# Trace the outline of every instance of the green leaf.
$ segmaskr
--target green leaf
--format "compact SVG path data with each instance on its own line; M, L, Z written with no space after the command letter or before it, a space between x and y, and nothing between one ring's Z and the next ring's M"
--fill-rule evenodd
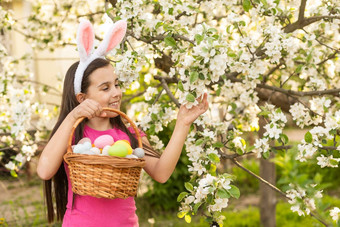
M300 73L302 71L303 65L301 64L299 64L296 69L295 71L296 73Z
M221 190L220 187L217 191L217 196L220 198L230 198L230 195L228 191L223 188Z
M198 34L196 34L195 37L194 37L198 45L199 43L200 45L201 40L202 42L204 38L202 35Z
M249 0L243 0L243 7L246 12L247 12L252 8L251 1Z
M235 186L234 185L230 185L231 189L228 190L228 191L232 197L236 198L237 200L240 196L240 192L239 189Z
M182 81L179 81L178 84L178 89L183 92L184 92L184 89Z
M338 161L334 160L335 159L330 159L330 164L333 165L338 165Z
M157 121L158 120L158 116L154 113L151 114L151 118L153 121Z
M218 32L217 29L213 28L209 28L207 32L210 33L217 33Z
M176 43L175 39L170 36L167 36L167 38L166 36L164 40L166 44L168 46L176 47Z
M309 63L311 60L313 56L312 57L312 53L308 54L308 55L306 59L307 62Z
M186 100L190 102L195 102L195 96L193 94L189 93L188 95L187 93Z
M193 185L191 183L187 182L185 182L185 185L184 185L187 190L191 192L192 190L193 192Z
M219 96L221 92L221 87L219 87L216 91L216 95Z
M314 176L314 181L316 184L320 184L322 182L322 178L323 178L322 174L318 173Z
M178 218L183 218L187 213L188 212L180 211L182 212L178 212L177 215Z
M266 111L262 111L257 115L261 116L265 116L265 117L269 115L269 114L272 112L268 111L264 110Z
M268 4L266 0L260 0L260 1L266 8L268 5Z
M309 131L305 134L304 138L307 143L312 143L313 140L312 135Z
M204 74L203 73L199 73L199 79L204 80L205 78Z
M193 209L195 214L196 213L197 213L198 208L203 204L203 202L199 202L197 203L196 203Z
M19 177L18 176L15 170L11 170L10 172L11 176L17 178L15 177Z
M217 169L216 165L211 163L210 165L209 172L212 176L216 176L216 169Z
M223 143L218 141L219 142L214 143L213 146L213 147L217 148L221 148L225 146L224 145Z
M219 163L220 161L219 157L214 153L210 153L208 156L208 157L212 162Z
M202 139L198 139L195 144L197 146L201 145L204 141L204 139L200 138Z
M190 78L189 79L191 84L198 80L198 76L199 76L198 72L194 71L190 73Z
M226 31L228 32L226 33L231 33L232 27L233 29L232 25L228 25Z
M177 202L181 202L185 196L189 194L188 192L181 192L177 198Z
M245 152L240 148L237 148L236 151L237 154L241 155Z
M286 144L289 142L289 139L287 135L285 134L280 134L280 137L283 143Z
M228 52L227 54L228 56L234 58L238 56L236 54L232 52Z
M162 22L158 22L155 27L157 29L165 23Z
M270 153L271 152L267 151L262 153L262 157L265 159L268 159L270 154Z

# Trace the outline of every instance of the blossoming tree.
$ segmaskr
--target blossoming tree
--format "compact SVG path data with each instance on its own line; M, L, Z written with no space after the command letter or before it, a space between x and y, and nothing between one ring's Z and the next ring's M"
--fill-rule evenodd
M19 20L9 11L1 8L1 28L5 33L11 30L23 33L34 49L51 49L74 44L76 27L80 18L88 18L98 26L104 26L112 21L123 19L128 22L127 36L120 47L109 55L126 90L125 102L131 102L128 113L140 122L140 127L148 133L155 148L161 150L164 144L159 138L159 133L176 117L175 112L180 105L194 106L204 92L208 92L211 105L210 112L196 120L186 142L186 152L191 163L188 167L192 175L191 180L184 185L187 190L177 197L181 204L178 216L189 223L192 216L202 211L210 223L223 224L222 209L227 207L229 199L238 199L241 191L233 184L234 176L217 170L221 160L229 159L239 167L245 168L236 160L240 157L268 158L271 153L285 152L293 147L283 130L287 123L287 116L293 119L297 127L310 129L299 144L297 158L301 162L310 162L325 168L337 168L340 161L339 147L340 112L339 108L340 66L339 56L340 46L340 8L338 0L292 0L288 1L272 0L151 1L147 0L123 1L119 0L99 1L39 1L32 1L32 12L26 24ZM18 151L6 165L14 174L23 162L35 154L39 138L45 133L49 118L55 116L44 103L32 102L36 87L29 71L17 71L16 64L30 64L30 57L24 56L16 60L6 52L6 46L1 44L0 120L1 146L3 151L10 147ZM325 212L330 218L322 219L315 213L317 201L322 197L322 191L317 182L292 180L283 191L259 177L255 176L285 197L291 205L291 210L301 215L312 215L324 224L339 220L340 208L334 207ZM244 133L255 132L261 127L264 131L263 135L251 143L245 140ZM39 120L34 126L34 135L30 133L32 118L37 115ZM43 89L50 91L54 89L44 85ZM259 125L259 118L263 118L265 123ZM101 39L102 34L96 34L96 39Z

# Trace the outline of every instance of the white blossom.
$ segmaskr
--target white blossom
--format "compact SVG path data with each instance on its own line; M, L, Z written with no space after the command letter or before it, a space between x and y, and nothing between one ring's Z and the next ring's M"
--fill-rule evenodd
M330 215L334 221L338 221L340 216L340 209L338 207L334 207L334 208L330 210Z

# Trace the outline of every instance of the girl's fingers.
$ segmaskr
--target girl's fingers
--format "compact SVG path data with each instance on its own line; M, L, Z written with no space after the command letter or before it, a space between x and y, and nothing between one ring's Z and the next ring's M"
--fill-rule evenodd
M92 113L91 112L92 117L99 116L103 115L102 114L102 106L100 104L93 100L89 100L87 104L89 109Z

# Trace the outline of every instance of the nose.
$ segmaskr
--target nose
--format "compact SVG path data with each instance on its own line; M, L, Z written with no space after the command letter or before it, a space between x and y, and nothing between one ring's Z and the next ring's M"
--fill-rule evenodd
M117 97L121 96L122 92L120 88L121 87L117 87L115 85L113 89L111 89L111 96L113 97Z

